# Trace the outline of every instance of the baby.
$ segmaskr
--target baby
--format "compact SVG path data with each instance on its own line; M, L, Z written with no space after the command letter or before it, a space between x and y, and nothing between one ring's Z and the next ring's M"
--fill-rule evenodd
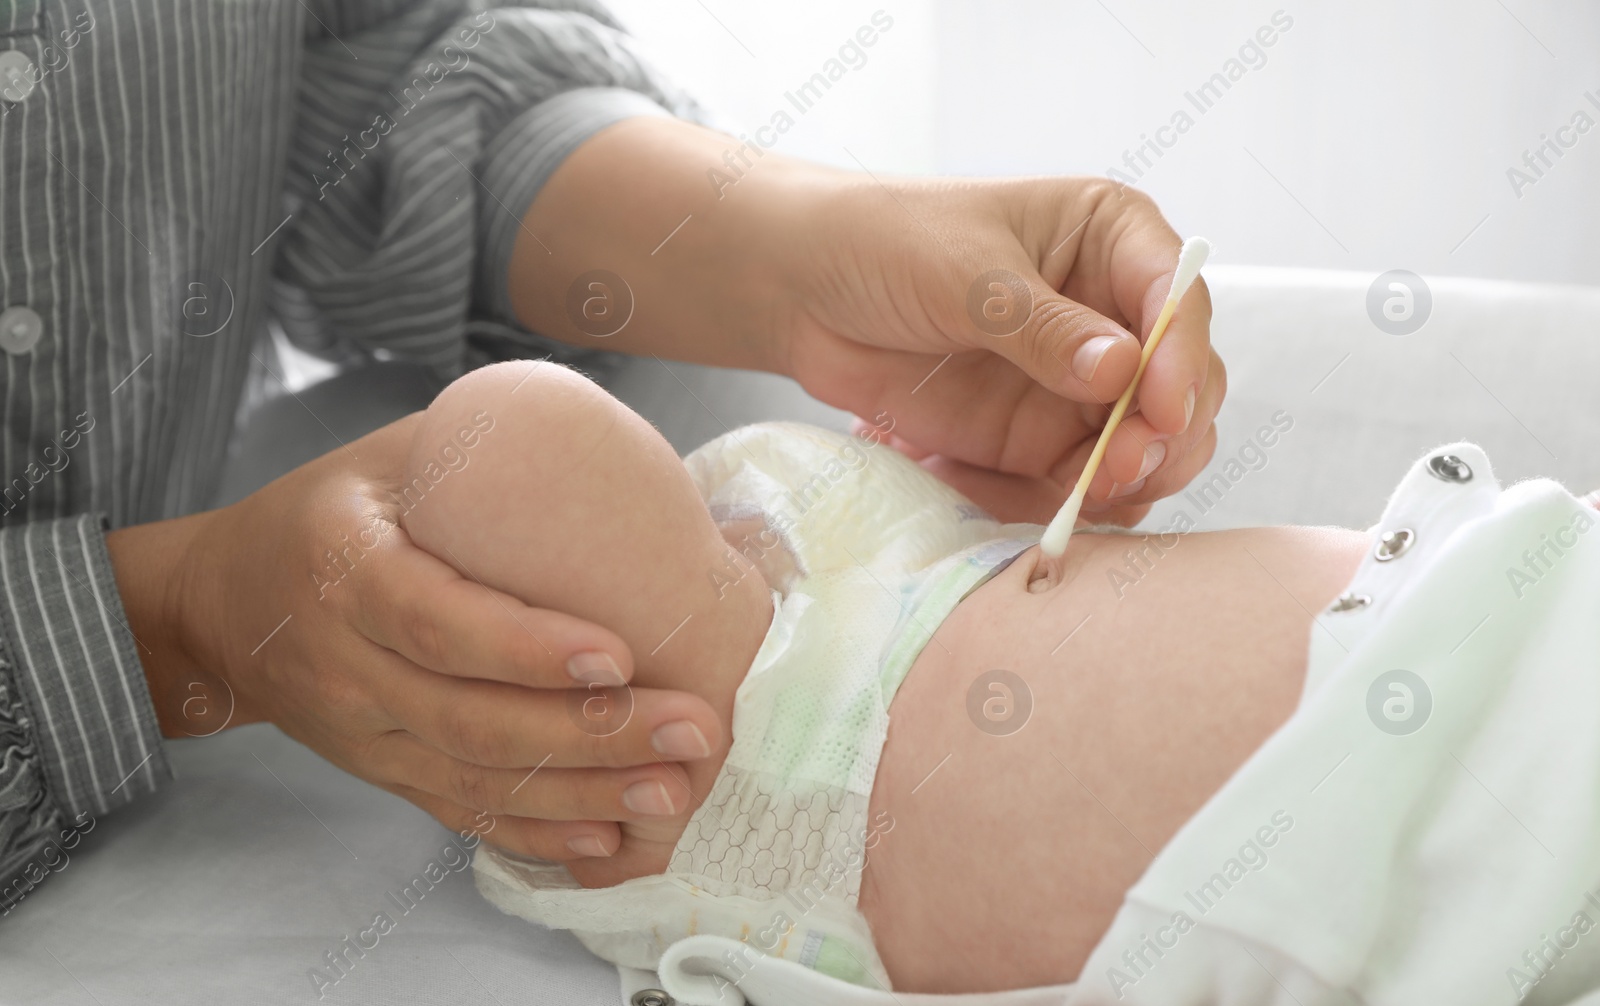
M1374 550L1402 554L1411 541L1336 528L1282 527L1185 534L1180 544L1116 533L1078 533L1057 569L1040 556L1037 525L1000 525L891 448L878 433L850 437L783 423L735 430L682 461L649 424L578 373L547 363L514 362L478 370L452 384L430 407L415 437L414 463L486 412L500 432L403 520L414 541L491 587L616 630L637 656L633 686L689 690L709 700L730 730L708 759L689 764L678 788L656 793L657 818L627 825L616 854L557 866L485 848L478 861L480 888L502 908L576 933L598 954L628 967L653 968L671 943L697 933L726 936L846 982L911 992L979 992L1073 982L1154 857L1295 711L1307 684L1308 642L1329 612L1358 611L1372 598L1343 591ZM1433 458L1441 486L1471 470ZM627 710L627 694L617 689L601 704Z

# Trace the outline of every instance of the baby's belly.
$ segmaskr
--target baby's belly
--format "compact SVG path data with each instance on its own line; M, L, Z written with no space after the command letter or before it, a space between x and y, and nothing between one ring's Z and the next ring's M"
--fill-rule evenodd
M1312 620L1339 594L1366 549L1366 535L1341 529L1269 528L1154 538L1079 534L1072 539L1064 582L1041 594L1027 591L1034 550L962 602L919 657L891 706L891 727L871 798L871 821L893 823L867 858L861 902L895 986L908 991L982 991L1071 981L1114 916L1125 892L1177 830L1291 713L1300 697Z

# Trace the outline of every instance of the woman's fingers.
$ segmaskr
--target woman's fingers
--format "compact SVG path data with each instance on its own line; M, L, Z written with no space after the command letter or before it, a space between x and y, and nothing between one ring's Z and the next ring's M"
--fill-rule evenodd
M1101 198L1063 276L1046 262L1049 281L1024 258L1008 260L1011 270L995 270L995 298L1014 304L1019 326L1011 334L996 334L975 323L949 326L959 341L1010 362L1042 396L1063 404L1116 402L1134 376L1140 355L1171 289L1181 243L1149 198L1131 190ZM1145 422L1112 440L1113 474L1121 485L1154 457L1158 463L1173 463L1204 435L1207 402L1219 402L1211 372L1215 355L1210 346L1211 301L1204 279L1197 279L1178 303L1161 342L1152 353L1133 402ZM932 396L989 392L988 402L944 402L946 412L985 432L988 445L1003 440L1008 450L1002 461L947 447L948 442L908 431L907 440L934 445L946 456L1011 472L1040 472L1038 448L1011 446L1045 444L1057 451L1044 460L1057 467L1065 453L1054 433L1064 426L1058 421L1044 425L1044 437L1028 420L1057 410L1034 408L1029 392L994 395L995 388L973 381L970 366L965 374L950 374ZM1001 401L1013 423L1003 438L995 437L985 412ZM1141 455L1128 466L1123 463L1129 449Z
M1084 421L1077 402L1062 397L1038 384L1004 357L978 349L942 355L876 349L835 335L819 334L811 341L812 365L828 371L829 382L810 382L807 387L829 404L852 411L867 423L866 438L875 443L892 436L897 448L914 456L938 453L970 464L1007 471L1043 474L1058 457L1095 432Z
M1095 523L1135 524L1149 512L1152 503L1182 489L1208 465L1215 451L1217 436L1213 421L1226 393L1225 369L1213 352L1209 381L1196 404L1193 423L1179 436L1165 436L1138 413L1127 416L1112 435L1105 457L1090 484L1083 510L1083 520ZM1046 477L1009 474L967 464L945 456L923 454L920 465L1003 521L1048 523L1076 483L1096 439L1087 439L1075 450L1061 458ZM1089 405L1084 411L1103 407Z
M1068 265L1042 263L1044 270L1060 280L1058 291L1030 264L1019 261L1011 268L1022 278L1016 296L1029 298L1027 321L1015 335L1002 338L969 335L965 341L1003 355L1048 390L1076 401L1113 402L1127 385L1170 289L1182 242L1149 198L1136 191L1094 184L1094 210ZM1139 405L1154 427L1172 436L1185 429L1189 387L1199 397L1209 361L1210 300L1203 282L1197 282L1181 301L1141 383ZM1075 216L1083 209L1083 199L1067 199L1063 211ZM1068 180L1062 184L1082 186L1082 180Z
M414 545L397 524L384 534L385 544L362 554L359 561L367 566L325 590L325 598L346 590L348 618L372 641L423 668L460 678L484 679L543 688L569 688L590 682L619 686L631 678L633 666L629 649L615 633L563 613L529 607L513 597L463 576L448 564Z
M527 769L542 764L550 768L599 767L617 768L704 757L721 745L722 728L714 710L703 699L686 693L637 688L574 687L564 690L535 689L499 682L457 678L429 671L395 658L387 671L397 679L385 693L386 710L396 724L445 754L482 767Z
M1074 264L1074 270L1107 283L1116 308L1143 340L1147 340L1169 293L1182 242L1147 195L1124 187L1102 200L1080 256L1090 260ZM1155 428L1173 436L1186 429L1188 392L1193 387L1197 401L1206 382L1211 359L1210 340L1211 303L1204 279L1198 279L1181 300L1160 345L1154 351L1136 399L1140 410ZM1066 289L1070 296L1076 284L1069 278Z
M1209 462L1215 445L1214 421L1226 394L1226 370L1216 352L1208 348L1207 380L1197 395L1190 421L1176 436L1156 428L1140 410L1127 415L1113 433L1100 466L1089 487L1084 512L1097 521L1120 523L1143 516L1152 502L1180 489ZM1099 430L1112 407L1094 403L1061 403L1077 414L1078 439L1045 468L1043 476L1025 474L1039 469L1025 461L1009 471L970 463L959 457L931 452L892 434L885 441L1002 520L1048 523L1077 480L1099 436ZM870 432L870 428L858 418L856 429Z
M1013 475L973 466L937 455L924 458L919 464L1002 521L1047 524L1059 509L1085 460L1087 450L1062 465L1066 488L1054 478ZM1176 492L1191 481L1210 461L1216 448L1216 427L1208 425L1206 432L1187 445L1171 465L1164 463L1142 481L1134 480L1134 490L1108 498L1108 494L1117 486L1104 461L1093 481L1080 515L1084 522L1133 526L1148 514L1154 501Z
M1097 523L1111 523L1132 526L1147 515L1153 502L1177 492L1190 483L1210 462L1215 452L1217 441L1216 426L1211 426L1195 445L1190 448L1172 468L1163 470L1145 480L1136 491L1103 502L1093 501L1086 502L1083 508L1084 519Z
M1201 388L1194 407L1192 420L1181 434L1173 435L1160 430L1141 411L1128 414L1112 435L1100 467L1089 488L1088 499L1099 502L1111 500L1113 491L1131 501L1153 501L1159 497L1142 490L1150 479L1178 468L1197 470L1188 457L1194 446L1202 442L1220 407L1226 392L1226 376L1224 367L1213 351L1206 384ZM1056 469L1057 478L1075 478L1080 466L1074 461L1070 466L1065 462ZM1167 480L1157 479L1156 485L1169 485Z
M1208 336L1212 310L1208 288L1203 278L1197 278L1179 303L1162 340L1153 353L1136 393L1135 402L1154 428L1171 436L1188 430L1208 382L1213 356ZM1171 283L1169 274L1155 283L1163 302Z
M1065 500L1065 492L1053 481L1035 476L1015 475L971 465L944 456L930 455L919 462L922 467L964 495L1000 521L1048 524Z
M853 416L851 422L851 435L864 439L878 439L914 461L920 461L931 453L893 434L880 434L878 427L858 416Z
M1193 419L1183 433L1163 441L1157 439L1162 434L1140 413L1128 418L1113 435L1107 458L1091 488L1089 499L1127 504L1153 502L1180 489L1209 463L1215 444L1214 419L1226 394L1226 374L1219 358L1213 353L1208 382L1202 389L1195 406ZM1159 455L1158 463L1150 467L1151 455ZM1185 473L1181 480L1174 478L1174 473Z
M473 812L557 821L625 821L671 816L684 810L691 802L687 776L679 766L659 763L628 769L595 769L551 768L547 763L528 768L492 768L451 757L405 731L393 731L374 744L374 752L386 777Z
M1124 488L1130 485L1137 489L1142 481L1165 464L1169 454L1177 461L1183 445L1171 443L1157 431L1138 412L1125 417L1113 433L1101 463L1089 485L1086 500L1103 501L1112 498L1113 491L1125 496ZM1068 485L1075 485L1082 464L1074 463Z
M477 840L524 855L555 861L612 855L620 847L621 833L617 824L603 821L563 821L541 820L504 815L492 815L460 805L437 795L399 783L390 783L386 788L417 806L458 834L477 836ZM456 871L457 864L446 862L446 866Z
M1141 346L1138 338L1120 323L1049 287L1032 266L1019 260L1016 264L1023 278L1017 281L1027 286L1028 310L1017 331L1000 337L977 330L965 331L965 341L975 349L988 350L1013 364L1041 387L1062 398L1077 402L1113 402L1126 386L1137 367Z

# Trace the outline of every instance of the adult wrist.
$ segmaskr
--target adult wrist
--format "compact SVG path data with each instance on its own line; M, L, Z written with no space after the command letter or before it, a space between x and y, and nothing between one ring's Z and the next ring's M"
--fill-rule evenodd
M222 668L205 655L204 626L208 620L204 598L215 598L214 590L197 583L199 571L192 565L193 543L211 516L203 513L172 520L132 526L107 533L106 543L128 624L134 638L163 737L203 736L252 719L235 709L234 690L226 681Z

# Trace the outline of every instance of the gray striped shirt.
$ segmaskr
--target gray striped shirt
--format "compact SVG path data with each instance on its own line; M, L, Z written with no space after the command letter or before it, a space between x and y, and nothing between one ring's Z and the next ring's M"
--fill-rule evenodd
M693 111L642 62L610 15L588 0L515 1L485 11L469 0L0 0L0 569L0 907L22 898L41 874L40 857L74 817L99 814L154 791L170 774L140 662L122 612L103 538L106 529L185 514L208 504L251 379L265 380L259 337L273 317L299 345L328 357L399 357L429 364L444 378L487 359L549 350L515 323L505 283L522 213L561 159L598 129L629 116Z

